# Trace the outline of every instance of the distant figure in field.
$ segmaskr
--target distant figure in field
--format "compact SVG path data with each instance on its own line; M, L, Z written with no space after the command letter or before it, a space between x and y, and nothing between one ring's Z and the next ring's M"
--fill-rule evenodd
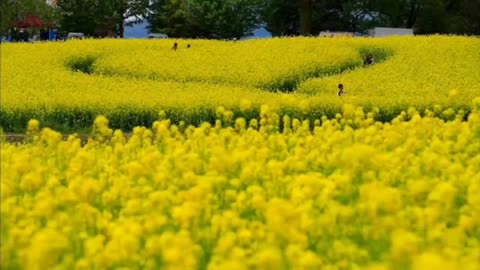
M191 48L191 45L189 43L187 46L187 49Z
M176 51L178 48L178 43L175 42L173 48L172 46L172 50Z
M364 66L366 67L374 64L374 58L372 54L369 54L366 58L364 62Z
M343 84L339 84L338 87L339 91L338 89L337 95L340 97L344 95L345 94L344 89L344 88Z

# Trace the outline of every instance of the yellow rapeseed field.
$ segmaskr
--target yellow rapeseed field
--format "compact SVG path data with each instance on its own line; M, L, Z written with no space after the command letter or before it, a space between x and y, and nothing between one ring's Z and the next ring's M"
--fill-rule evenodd
M453 116L447 123L428 110L423 117L412 107L389 123L374 121L378 110L366 113L359 107L344 104L342 113L331 119L323 118L311 123L280 114L267 105L262 107L259 119L233 118L233 112L222 107L216 108L217 122L213 125L206 122L198 127L172 124L162 111L151 129L138 126L127 140L120 130L111 130L107 117L99 116L95 120L91 139L85 145L74 135L63 141L60 134L48 128L41 129L38 120L29 121L27 132L30 142L23 144L1 143L1 269L8 269L268 269L350 269L479 270L480 263L480 99L475 99L468 120L449 109L442 113Z
M25 143L13 143L1 137L0 268L40 270L47 269L116 269L282 270L311 269L342 270L480 270L480 97L480 44L480 39L471 37L430 36L426 37L360 38L288 38L234 42L195 40L93 40L27 44L1 44L1 82L0 132L25 132ZM91 132L88 142L76 133L65 139L57 131ZM370 53L376 58L374 66L362 67L363 60ZM338 83L345 84L346 95L336 96ZM174 41L179 43L179 50L171 50Z
M426 37L398 37L381 39L357 38L288 38L234 42L195 40L93 40L27 44L1 44L1 101L0 116L2 128L7 131L22 131L30 118L36 118L46 125L63 130L77 130L89 127L97 115L104 114L110 119L112 127L130 130L137 125L151 125L161 109L175 122L184 121L194 124L215 120L215 108L222 106L247 119L258 117L261 103L303 119L307 114L313 119L326 115L331 118L347 103L380 109L378 120L391 120L402 111L413 105L421 111L438 105L469 111L470 101L480 93L480 39L471 37L430 36ZM374 55L377 64L367 68L362 67L363 58L370 53ZM346 95L340 99L335 95L339 82L345 85ZM178 51L170 50L175 41L179 43Z

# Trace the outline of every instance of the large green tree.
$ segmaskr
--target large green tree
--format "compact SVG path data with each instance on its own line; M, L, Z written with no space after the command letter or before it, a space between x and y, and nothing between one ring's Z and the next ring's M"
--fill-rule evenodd
M294 1L288 0L267 0L264 2L263 19L267 25L267 29L275 36L300 34L305 35L315 34L321 31L327 30L336 31L363 31L372 25L375 17L373 13L369 8L371 4L369 0L298 0Z
M384 26L395 27L401 27L412 28L415 24L420 10L423 4L424 0L372 0L370 8L378 13L377 18L380 24ZM438 1L440 0L433 0Z
M378 12L381 24L386 26L397 27L414 28L417 34L447 33L454 34L480 34L480 0L375 0L371 8Z
M59 0L57 3L61 11L62 18L61 19L61 30L68 32L81 32L87 35L94 36L96 31L96 23L95 0Z
M171 37L177 37L192 38L197 36L199 30L197 25L193 21L193 17L189 11L186 0L153 0L150 5L148 18L150 25L150 32L164 33Z
M62 29L67 32L82 32L91 36L104 36L117 35L123 37L125 19L130 18L137 18L137 20L131 20L132 23L142 20L146 13L149 2L148 0L60 0L56 3L60 9L62 17L61 23Z
M316 0L314 15L314 20L313 31L318 32L323 30L357 32L364 32L375 24L376 20L376 14L371 8L371 0Z
M290 0L266 0L262 7L262 20L266 25L266 29L271 32L273 36L280 36L295 35L299 33L300 27L300 18L298 10L298 2Z
M259 13L260 9L259 0L212 0L208 1L200 0L187 0L191 14L193 14L195 24L199 26L202 36L214 38L239 38L251 34L260 21Z
M459 21L465 21L458 23L461 25L457 31L459 33L474 35L480 35L480 0L460 0L461 4L461 8L457 17Z
M260 22L261 0L212 0L208 1L200 0L153 0L150 6L151 14L149 18L151 25L151 30L163 32L173 37L183 37L222 38L240 38L250 34Z
M45 0L0 0L0 35L6 35L16 22L23 19L29 15L34 15L40 17L43 21L51 23L55 22L55 12L53 8L47 4Z

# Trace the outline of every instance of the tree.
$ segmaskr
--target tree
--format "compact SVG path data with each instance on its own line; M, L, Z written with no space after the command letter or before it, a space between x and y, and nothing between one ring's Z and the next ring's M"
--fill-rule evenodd
M300 34L304 35L308 35L312 34L312 29L313 9L313 0L297 0L301 3L299 3L300 21Z
M408 28L414 28L417 34L447 33L452 34L480 34L480 9L480 0L403 0L402 6L403 10L400 12L398 17L403 18L401 26Z
M16 22L23 19L28 15L34 15L40 17L43 21L53 23L55 20L55 12L53 8L47 4L45 0L2 0L0 3L0 35L6 35Z
M154 0L150 6L151 14L149 18L151 25L151 30L163 32L173 37L192 37L215 38L240 38L251 33L260 22L260 0L213 0L209 1L199 0Z
M150 7L151 13L147 16L150 24L150 31L155 32L164 33L171 37L176 37L191 38L196 37L199 28L193 23L193 19L188 9L186 1L180 0L155 0L151 2Z
M81 32L89 36L96 36L96 21L97 21L95 9L96 5L95 0L59 0L57 4L61 12L62 17L61 20L61 30L68 32Z
M446 32L449 33L461 34L474 35L480 35L480 0L444 0L443 6L445 7L445 13L448 15L446 19Z
M418 34L443 33L447 33L448 23L448 16L446 8L443 1L433 0L423 0L422 5L418 13L418 17L413 24L407 23L404 27L410 28L415 27L415 32Z
M338 1L339 4L337 8L339 16L338 15L339 26L341 31L356 32L364 32L369 29L375 25L377 21L375 11L371 7L371 0L344 0L342 1Z
M69 32L82 32L91 36L108 36L117 35L123 37L125 19L133 17L136 18L129 23L140 22L146 14L147 9L149 2L148 0L59 0L57 4L61 11L62 16L61 25L63 30Z
M275 36L284 35L295 35L299 34L308 35L320 32L325 30L338 31L363 31L369 28L374 22L375 13L370 8L371 0L311 0L307 1L303 0L292 1L284 0L268 0L264 6L263 18L267 25L267 29Z
M202 36L209 38L239 38L251 34L256 27L260 22L260 6L258 0L213 0L209 1L199 0L187 0L189 10L193 16L194 23L199 26Z
M458 33L474 35L480 35L480 0L462 0L461 3L461 9L459 15L460 20L465 20L462 28Z
M129 24L137 23L142 21L147 14L147 9L149 5L149 0L109 0L114 11L113 16L116 20L117 30L119 36L123 37L124 31L124 23L127 18L135 18Z
M298 9L298 1L284 0L268 0L263 3L262 9L262 20L265 22L267 30L272 33L273 36L280 36L295 35L299 34L300 25L300 21Z

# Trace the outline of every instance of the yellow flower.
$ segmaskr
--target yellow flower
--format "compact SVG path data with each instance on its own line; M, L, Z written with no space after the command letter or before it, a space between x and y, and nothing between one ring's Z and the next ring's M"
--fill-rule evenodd
M24 250L24 257L22 261L23 267L27 269L37 270L50 268L61 263L62 254L70 248L70 244L67 238L59 232L47 229L45 229L36 233L31 240L30 246ZM48 242L48 246L44 244Z
M273 248L266 248L258 252L252 260L252 264L255 265L256 268L260 270L280 269L282 268L284 264L281 252L280 250Z
M457 265L453 262L445 258L438 254L432 253L425 253L418 256L414 258L412 270L423 270L428 269L443 270L458 269L458 265Z
M27 130L27 134L30 135L35 135L39 132L40 128L40 122L37 120L33 119L28 122Z
M406 231L395 231L392 236L392 246L390 251L392 259L398 262L409 262L414 255L418 252L420 241L417 236L410 232Z

